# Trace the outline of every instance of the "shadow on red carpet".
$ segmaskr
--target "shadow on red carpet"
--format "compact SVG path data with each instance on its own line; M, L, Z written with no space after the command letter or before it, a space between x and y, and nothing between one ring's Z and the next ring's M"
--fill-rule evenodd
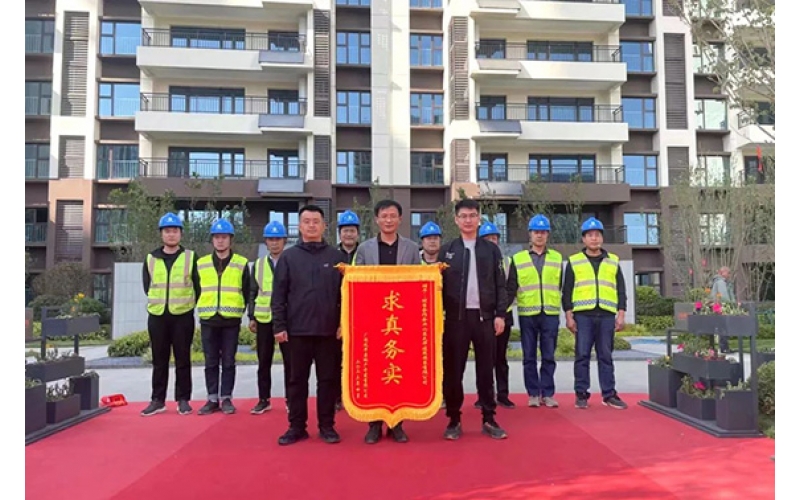
M680 499L775 498L774 441L769 439L718 439L634 404L645 395L627 395L628 411L612 410L595 401L587 411L572 408L572 395L560 395L561 409L519 407L513 410L498 409L498 422L509 432L508 440L494 441L480 434L480 412L465 404L463 421L464 435L457 443L441 439L447 421L442 411L432 421L404 423L412 442L399 444L386 439L371 447L362 442L368 424L353 421L343 412L336 417L342 443L326 445L317 438L313 399L309 404L311 439L288 447L278 447L276 438L288 428L282 400L274 399L272 412L258 416L249 415L252 400L235 400L239 412L235 415L179 416L171 404L167 413L148 418L138 416L145 403L130 404L26 447L26 497L32 499L71 498L90 499L226 498L336 499L373 498L457 500L496 498L511 499L548 498Z

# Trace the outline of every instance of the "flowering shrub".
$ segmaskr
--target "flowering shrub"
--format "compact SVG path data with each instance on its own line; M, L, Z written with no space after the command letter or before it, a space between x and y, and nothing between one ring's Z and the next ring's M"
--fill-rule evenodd
M694 314L705 315L713 315L744 316L749 314L748 311L742 308L740 303L736 304L732 303L724 303L720 302L719 297L714 301L708 300L695 302L695 310Z
M718 351L711 347L711 336L705 335L698 335L687 339L682 343L677 346L677 349L684 354L691 355L710 361L718 361L727 360L734 361L733 359L729 359Z
M99 314L95 312L85 312L85 302L88 300L84 293L78 293L61 307L61 314L57 317L62 318L72 318L82 316L99 316Z
M684 393L692 397L703 399L711 399L716 397L716 393L711 387L707 387L702 381L694 381L691 376L685 375L682 379L679 391Z
M671 359L670 357L665 355L658 358L652 359L648 359L648 364L660 367L668 368L672 366Z

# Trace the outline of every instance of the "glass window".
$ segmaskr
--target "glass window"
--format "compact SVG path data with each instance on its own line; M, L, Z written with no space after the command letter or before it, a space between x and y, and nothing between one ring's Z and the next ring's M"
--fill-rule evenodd
M652 0L622 0L625 6L626 16L653 16L653 11ZM670 0L663 0L668 1Z
M25 146L25 170L26 178L31 179L49 179L50 144L46 143L27 143Z
M632 98L628 97L622 99L623 118L628 124L630 128L641 129L653 129L657 127L656 116L656 102L655 98Z
M527 41L527 60L533 60L556 61L579 62L591 62L593 59L593 44L590 42L560 42L538 41ZM608 58L603 53L603 57Z
M579 179L583 182L593 183L596 181L595 170L595 156L540 155L530 155L528 162L528 179L523 180L537 180L542 182L555 183L569 183Z
M727 102L724 100L710 99L695 99L695 110L698 129L713 130L728 130L727 114Z
M337 124L346 124L367 125L371 124L371 99L369 91L339 91L337 94Z
M169 90L169 109L162 109L157 99L153 110L177 112L225 114L241 114L245 112L245 89L225 88L182 87L171 86Z
M476 106L476 114L478 120L506 120L506 96L501 96L484 95L479 97L479 101Z
M725 49L724 44L711 44L702 48L698 44L693 44L693 65L694 73L701 74L708 74L714 72L719 61L724 60L725 54Z
M109 209L104 208L100 209L95 209L94 231L95 243L128 243L130 240L127 230L127 215L125 209Z
M645 42L621 41L622 60L627 64L627 72L655 72L653 50L653 42Z
M93 298L101 302L108 307L112 307L111 282L111 274L93 274Z
M349 6L353 6L370 7L370 0L336 0L336 5Z
M443 4L443 0L410 0L410 8L442 8Z
M410 34L410 66L427 66L438 67L443 66L443 37L439 35Z
M528 121L555 121L578 122L592 122L602 117L595 117L594 99L590 98L558 98L536 97L528 97L527 118Z
M636 286L646 286L651 287L657 290L660 294L662 293L661 280L661 272L646 272L644 273L636 273L635 278Z
M440 185L444 184L444 154L433 152L414 152L412 151L410 155L411 175L411 181L412 185L420 184L429 185Z
M140 101L139 84L119 83L99 83L99 91L98 116L103 117L134 117L139 108Z
M194 177L207 178L230 177L243 177L245 173L245 157L243 149L197 149L173 147L169 149L169 158L167 168L167 177L175 177L190 178Z
M287 178L291 179L304 178L305 174L303 170L298 150L269 150L268 154L269 162L269 178Z
M726 222L725 214L701 214L699 223L701 246L718 246L728 243L730 239Z
M171 46L176 47L204 48L209 49L244 50L247 48L246 41L247 37L245 29L226 29L204 28L174 26L170 28ZM264 40L252 40L253 43L259 42L264 46ZM297 35L295 35L295 45L297 42Z
M114 179L118 178L127 179L138 177L139 165L138 144L124 145L115 145L101 144L97 146L97 179Z
M101 25L101 30L100 53L104 55L135 55L141 39L141 24L130 22L112 22L104 21Z
M660 245L660 239L658 221L658 214L654 213L626 213L624 216L624 223L626 227L627 243L631 245Z
M415 93L411 93L410 97L411 109L411 125L442 125L444 122L444 117L443 94Z
M337 151L337 163L336 182L339 184L369 184L372 182L371 161L371 153L367 151Z
M370 65L371 61L370 44L370 33L337 32L336 60L336 64L364 65Z
M658 187L657 155L623 155L624 171L625 182L632 186L647 187Z
M478 166L477 181L503 182L508 181L508 156L505 154L482 154Z
M692 181L692 186L702 187L723 186L729 184L731 179L730 174L730 158L726 156L699 156L697 162Z
M51 114L52 88L52 82L44 81L25 81L25 112L26 116L44 116Z
M55 24L54 20L44 19L26 19L25 24L25 52L32 54L52 54L54 47L54 40Z

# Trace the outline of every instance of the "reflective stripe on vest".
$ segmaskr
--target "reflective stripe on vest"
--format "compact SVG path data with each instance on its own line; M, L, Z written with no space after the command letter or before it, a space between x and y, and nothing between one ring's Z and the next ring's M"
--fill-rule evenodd
M191 276L194 263L194 252L190 250L184 250L183 255L177 257L169 271L163 259L154 257L152 254L148 254L146 259L150 280L150 284L147 297L148 299L147 312L155 316L162 316L167 309L171 315L185 314L194 308L196 299Z
M258 292L254 306L254 315L256 320L260 323L270 323L272 319L271 303L273 279L273 273L268 261L269 256L264 256L256 261L254 268L255 276L258 287Z
M603 310L613 313L617 312L618 297L617 290L617 275L619 267L619 258L614 254L608 253L608 257L601 262L598 273L595 273L593 265L583 252L570 256L569 260L575 276L575 282L572 297L574 312L593 310L598 306Z
M245 311L245 300L241 287L243 272L247 264L247 259L241 255L233 254L228 264L220 277L213 263L212 255L204 256L198 260L198 273L200 277L201 294L197 304L198 316L202 319L207 319L217 314L225 318L241 318Z
M518 288L516 296L518 303L518 315L523 316L539 315L542 311L547 315L559 315L561 304L561 293L560 289L563 257L558 251L547 249L543 266L541 278L529 252L525 250L521 251L514 255L513 260L517 271L518 283Z

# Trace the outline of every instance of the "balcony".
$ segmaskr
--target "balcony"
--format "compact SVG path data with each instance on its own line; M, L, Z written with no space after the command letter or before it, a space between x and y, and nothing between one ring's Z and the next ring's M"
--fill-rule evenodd
M480 132L472 138L483 143L497 145L521 145L525 144L553 147L575 145L590 146L611 146L621 144L628 141L628 125L622 119L622 107L617 105L565 106L540 106L532 104L490 104L482 105L478 103L475 110Z
M50 178L49 171L49 160L39 159L30 159L26 158L25 163L25 176L26 180L47 180Z
M588 91L606 91L620 86L627 81L627 65L621 61L621 46L608 46L573 43L500 42L492 41L476 42L475 53L476 58L471 65L472 77L483 84L536 88L578 89Z
M738 115L738 133L737 141L740 148L755 145L775 144L775 116L760 116L754 119L746 112L740 112Z
M630 186L625 183L624 165L597 165L590 171L577 172L577 167L562 167L552 166L545 172L538 172L536 165L497 165L478 164L475 169L480 195L514 199L523 195L524 183L541 183L541 195L547 199L556 202L566 200L568 194L565 189L570 190L569 195L575 196L574 190L578 189L582 203L608 204L613 203L624 203L630 201Z
M206 79L222 81L231 80L261 82L296 82L300 76L312 70L312 61L307 49L305 36L300 34L246 33L242 30L223 31L212 29L182 29L143 29L142 45L137 48L137 65L151 78L202 80Z
M133 160L98 160L97 164L96 177L99 180L129 180L137 177L139 170L139 159Z
M35 223L25 223L25 244L42 244L46 243L47 237L47 222L40 222Z
M416 186L420 185L431 186L444 186L444 169L442 165L432 167L427 166L411 165L411 184Z
M285 100L257 96L193 96L162 94L141 94L141 110L136 116L135 130L149 137L174 140L212 136L220 140L227 138L237 140L248 137L262 141L265 133L269 133L271 138L276 139L297 140L312 133L306 126L306 99Z
M204 0L140 0L140 4L147 13L156 18L176 18L181 19L194 18L200 20L214 21L222 18L232 20L251 21L269 16L271 20L296 21L297 17L312 9L314 5L313 0L227 0L223 2L216 2Z
M471 13L482 29L498 29L507 33L512 31L529 33L534 31L538 33L587 34L604 34L617 30L625 21L625 6L617 0L477 0L476 6Z

